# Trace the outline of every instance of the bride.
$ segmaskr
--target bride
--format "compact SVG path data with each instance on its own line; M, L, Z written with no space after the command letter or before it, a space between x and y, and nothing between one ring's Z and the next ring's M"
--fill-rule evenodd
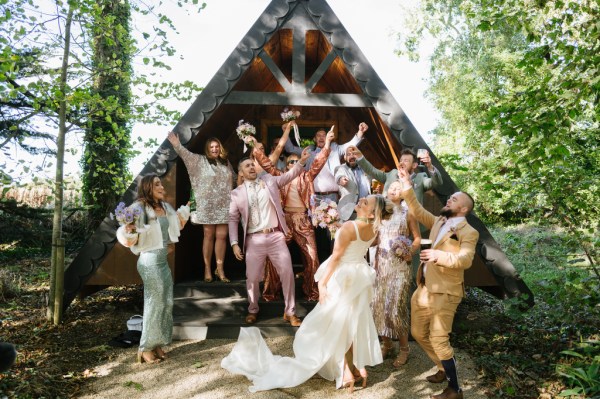
M239 338L231 353L222 360L221 366L232 373L245 375L254 384L248 388L250 392L297 386L310 378L316 373L328 380L335 380L337 389L347 387L353 392L355 382L362 381L362 386L366 387L367 377L365 366L372 366L382 363L382 355L370 307L375 273L369 266L364 257L367 250L375 238L385 207L385 201L382 195L371 195L361 199L355 207L357 219L347 222L337 231L332 255L320 266L315 275L319 290L319 302L306 317L296 334L293 345L295 357L284 357L273 355L256 327L241 328Z

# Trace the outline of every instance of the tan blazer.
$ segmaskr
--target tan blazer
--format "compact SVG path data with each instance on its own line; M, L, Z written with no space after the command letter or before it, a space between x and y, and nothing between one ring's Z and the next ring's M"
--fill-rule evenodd
M471 267L474 256L479 233L465 221L457 225L455 231L448 231L432 248L444 252L435 262L428 262L425 277L425 285L430 293L443 293L461 297L465 296L464 285L464 270ZM429 238L435 243L439 231L444 221L441 217L435 216L423 208L416 198L414 190L410 189L403 193L409 208L419 222L431 230ZM417 283L421 280L423 264L422 262L417 271Z

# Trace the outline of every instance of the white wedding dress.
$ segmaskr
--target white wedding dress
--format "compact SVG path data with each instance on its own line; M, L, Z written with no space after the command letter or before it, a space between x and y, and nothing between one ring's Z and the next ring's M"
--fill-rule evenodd
M304 319L295 336L293 347L295 358L283 357L272 354L262 337L259 329L255 327L241 328L239 338L231 353L222 360L221 366L232 373L245 375L254 384L248 388L250 392L281 388L294 387L304 382L317 373L327 380L335 380L337 389L342 386L344 356L348 349L353 345L353 363L358 368L377 365L383 361L377 334L370 308L375 273L365 260L365 254L373 240L365 241L361 240L355 222L352 222L358 238L350 243L327 285L328 296L324 304L318 304ZM315 275L317 282L324 274L329 258L320 266Z

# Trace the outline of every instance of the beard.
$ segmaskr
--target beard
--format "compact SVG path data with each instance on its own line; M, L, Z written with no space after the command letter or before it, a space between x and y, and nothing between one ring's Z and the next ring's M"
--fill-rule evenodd
M440 212L440 216L445 216L443 217L449 218L457 215L452 211L452 210L447 207L443 207Z

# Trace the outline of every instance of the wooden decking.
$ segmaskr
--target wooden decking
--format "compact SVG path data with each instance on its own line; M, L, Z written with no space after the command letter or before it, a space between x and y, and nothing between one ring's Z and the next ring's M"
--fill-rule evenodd
M236 279L227 284L216 280L210 283L202 281L191 281L176 284L174 288L174 307L173 311L174 321L173 340L216 338L238 338L240 327L250 326L244 322L248 307L245 280L241 279ZM261 299L259 303L260 309L258 321L254 326L259 327L265 336L271 337L289 335L294 335L297 328L291 326L283 320L284 306L283 299L269 302ZM302 291L302 278L296 278L296 314L302 318L315 306L317 302L307 302ZM294 272L300 271L300 265L295 265Z

